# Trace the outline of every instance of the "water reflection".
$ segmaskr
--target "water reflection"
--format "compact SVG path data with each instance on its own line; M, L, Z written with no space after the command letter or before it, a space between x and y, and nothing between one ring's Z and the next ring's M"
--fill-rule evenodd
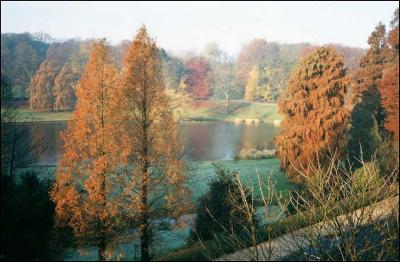
M268 142L271 141L279 129L272 124L266 123L261 123L253 125L245 125L247 124L236 125L233 123L214 121L216 122L184 122L180 124L181 133L183 138L184 146L184 157L188 160L192 160L196 161L203 160L226 160L233 159L239 153L242 148L248 149L253 148L261 149L266 148ZM31 128L30 136L32 140L42 139L46 149L40 160L40 164L56 164L62 144L60 136L60 132L65 130L67 126L67 122L38 122L29 124Z

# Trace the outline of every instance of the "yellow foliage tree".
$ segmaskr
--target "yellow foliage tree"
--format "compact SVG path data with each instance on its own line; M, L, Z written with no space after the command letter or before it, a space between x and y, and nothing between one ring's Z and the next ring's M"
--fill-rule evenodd
M257 96L259 89L258 83L259 81L258 67L254 66L252 69L249 73L249 74L246 87L245 88L245 100L250 101L255 101L257 100Z

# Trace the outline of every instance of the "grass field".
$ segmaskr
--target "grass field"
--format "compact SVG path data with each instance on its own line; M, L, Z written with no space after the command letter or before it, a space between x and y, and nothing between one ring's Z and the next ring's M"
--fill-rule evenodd
M24 108L23 109L19 109L17 110L21 113L21 117L22 121L35 122L42 122L49 121L47 122L66 121L72 118L72 111L52 112L44 112L34 111Z
M180 116L180 120L196 120L200 121L204 120L225 121L238 121L255 120L265 122L272 122L275 120L280 120L283 118L278 113L277 105L269 103L251 103L241 100L237 100L231 101L229 108L229 112L225 114L225 101L221 100L208 100L202 101L195 102L184 108L183 112ZM21 114L21 119L28 119L28 121L36 122L47 121L65 121L71 119L72 115L72 111L55 112L37 111L30 110L26 105L18 109Z
M277 191L281 193L284 196L288 194L290 188L290 184L283 172L280 171L280 164L278 158L270 158L272 159L250 160L239 160L237 161L233 160L211 161L194 161L188 163L188 187L191 189L194 202L196 202L200 196L206 192L211 181L216 178L215 168L215 164L221 165L222 167L239 171L239 175L242 183L250 189L253 189L255 197L259 198L260 194L257 171L261 179L265 183L267 176L271 175L271 180L275 182ZM53 177L56 166L37 166L37 170L41 172L43 177ZM263 186L263 194L268 194Z
M229 106L228 113L225 113L225 101L221 100L207 100L205 101L201 101L195 102L185 109L184 113L182 116L183 119L202 120L209 120L232 121L238 120L243 121L247 119L256 119L260 121L267 122L272 122L275 120L281 120L282 116L278 114L278 109L276 104L268 103L252 103L241 100L235 100L231 101Z
M229 169L239 171L239 175L242 183L251 189L253 189L256 199L260 199L260 193L257 172L264 183L268 176L271 175L271 181L275 181L277 191L285 196L289 193L290 185L284 173L280 171L280 164L278 158L270 158L272 159L252 160L241 160L237 161L233 160L215 161L207 161L191 162L189 165L189 178L188 185L193 192L193 196L195 201L205 192L208 190L208 184L216 177L214 163ZM264 194L268 194L265 187L265 183L262 188Z

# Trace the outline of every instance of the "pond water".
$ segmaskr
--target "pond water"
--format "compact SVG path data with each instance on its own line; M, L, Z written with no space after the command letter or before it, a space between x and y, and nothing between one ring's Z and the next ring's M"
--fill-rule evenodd
M253 148L262 149L266 148L268 143L273 139L279 128L270 123L261 123L249 125L215 121L201 122L187 121L189 122L181 122L179 126L181 132L184 145L184 157L188 160L196 161L205 160L232 160L244 148L249 149ZM60 132L65 130L67 126L67 122L37 122L28 124L30 131L30 139L34 141L41 139L45 149L40 159L40 165L55 165L60 154L63 142L60 138Z

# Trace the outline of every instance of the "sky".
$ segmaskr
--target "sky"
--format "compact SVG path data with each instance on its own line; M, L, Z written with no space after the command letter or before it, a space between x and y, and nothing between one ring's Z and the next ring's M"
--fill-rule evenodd
M284 43L292 43L309 42L315 44L340 43L350 46L366 48L368 36L374 28L380 21L388 26L394 11L399 5L397 1L355 2L212 2L8 2L1 1L1 33L43 32L57 39L79 38L83 39L106 37L113 45L124 39L132 39L141 25L146 25L152 37L156 39L159 46L174 52L203 50L207 43L214 42L219 44L220 48L235 56L239 53L244 44L248 43L255 38L263 38L269 41Z

